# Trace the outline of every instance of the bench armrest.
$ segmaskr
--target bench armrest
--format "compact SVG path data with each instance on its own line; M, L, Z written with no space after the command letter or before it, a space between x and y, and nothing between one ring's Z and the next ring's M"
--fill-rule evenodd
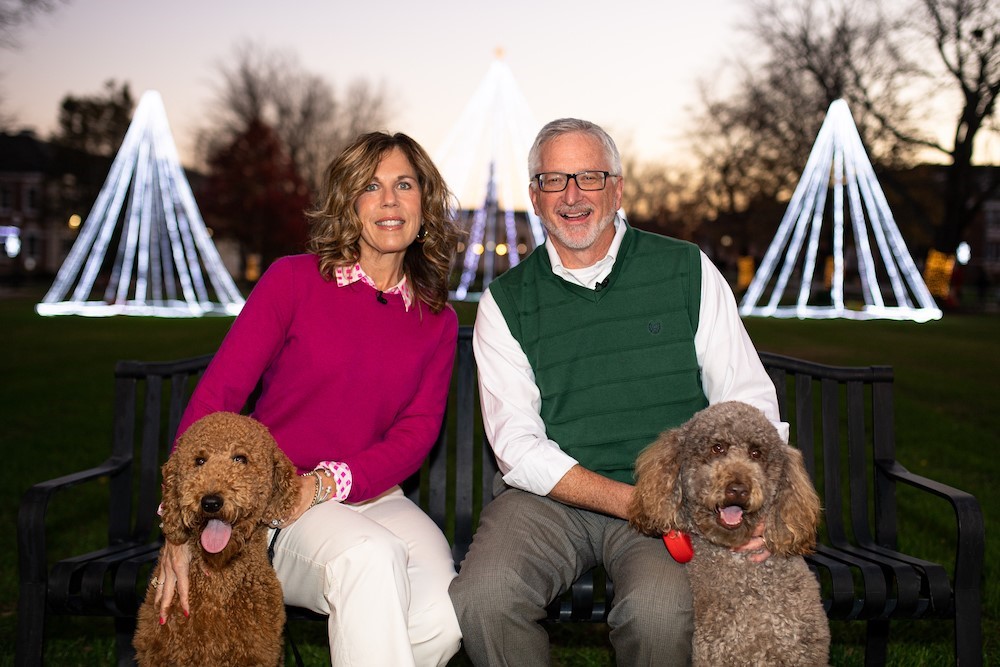
M957 523L957 549L955 565L955 588L976 587L981 573L984 556L984 522L980 505L974 496L950 486L911 472L896 460L878 460L877 464L881 472L891 479L928 492L948 500L954 510Z
M948 500L955 510L960 532L966 531L983 536L983 522L981 508L975 497L968 493L942 483L911 472L897 461L881 460L877 462L880 470L891 479L928 492Z
M110 476L121 471L132 462L130 458L117 458L113 457L94 467L35 484L26 491L22 498L18 515L17 535L20 573L21 582L44 582L47 575L47 553L45 527L45 518L49 502L56 492L74 487L86 482Z

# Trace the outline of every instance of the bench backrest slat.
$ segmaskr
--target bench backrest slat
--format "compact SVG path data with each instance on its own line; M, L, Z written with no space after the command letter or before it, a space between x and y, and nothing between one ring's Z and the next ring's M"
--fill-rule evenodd
M875 462L880 456L894 457L892 402L893 369L885 366L846 367L826 365L764 352L759 355L776 387L783 419L792 423L791 442L802 451L804 463L820 493L824 514L824 525L828 543L871 542L874 536L882 546L894 548L896 531L895 490L891 481L878 479Z
M212 354L192 358L166 362L148 362L120 361L116 366L114 456L131 463L112 478L110 531L112 544L123 540L146 541L155 539L158 522L156 511L161 495L160 468L170 451L183 411L198 380L211 360Z
M136 413L137 379L132 377L115 377L115 400L112 451L112 458L122 461L130 461L133 455L133 435ZM130 501L132 494L131 465L128 469L112 477L109 482L110 492L109 521L109 544L117 544L127 539L131 533L131 510ZM119 502L119 498L127 499Z

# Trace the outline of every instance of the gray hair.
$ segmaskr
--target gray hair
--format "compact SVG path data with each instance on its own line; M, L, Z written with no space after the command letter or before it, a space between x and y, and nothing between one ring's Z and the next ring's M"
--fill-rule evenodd
M605 157L610 164L609 168L612 174L620 175L622 171L620 154L614 141L608 133L599 126L589 121L572 118L562 118L547 123L539 132L529 152L528 159L529 180L538 172L541 166L541 151L546 143L562 135L574 132L581 132L587 134L601 142L604 148Z

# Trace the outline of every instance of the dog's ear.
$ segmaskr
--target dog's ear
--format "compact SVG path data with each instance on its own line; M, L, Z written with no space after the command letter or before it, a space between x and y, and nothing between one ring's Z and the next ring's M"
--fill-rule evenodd
M681 464L680 429L674 429L660 435L658 439L637 457L635 474L637 480L629 510L629 521L638 531L652 535L659 535L671 530L687 530L681 519L682 489L679 477Z
M282 450L276 446L272 447L273 455L272 480L270 497L261 519L265 524L274 519L287 519L294 509L299 499L299 487L297 483L297 472L295 467Z
M802 555L814 552L816 541L816 535L821 511L819 498L804 466L801 453L797 448L782 444L786 454L780 485L774 504L774 510L767 519L764 538L766 543L773 553L783 555Z
M190 531L183 523L181 501L181 476L182 456L176 448L161 469L163 478L162 489L162 509L161 524L164 537L169 541L176 544L186 543L190 536Z

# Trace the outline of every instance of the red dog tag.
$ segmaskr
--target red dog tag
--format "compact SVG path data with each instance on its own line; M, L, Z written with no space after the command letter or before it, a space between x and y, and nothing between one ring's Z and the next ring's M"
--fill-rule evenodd
M671 530L663 535L663 540L667 549L674 560L681 564L689 562L693 556L693 547L689 535L679 531Z

